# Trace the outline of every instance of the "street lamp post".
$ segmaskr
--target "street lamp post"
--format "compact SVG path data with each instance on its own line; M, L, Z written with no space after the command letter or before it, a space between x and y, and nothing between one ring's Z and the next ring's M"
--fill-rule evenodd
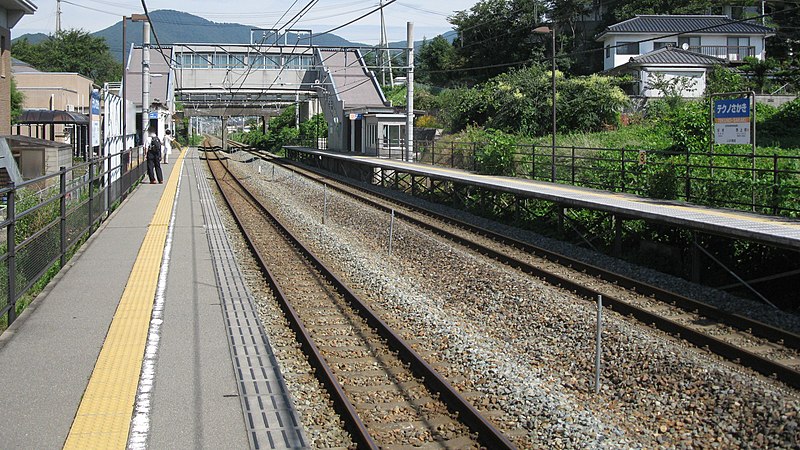
M551 161L551 181L556 182L556 57L555 34L555 28L550 28L546 26L541 26L534 29L533 32L543 34L551 34L551 47L552 53L551 57L552 69L551 75L552 81L552 120Z
M150 79L150 70L149 72L150 60L149 48L150 40L150 25L149 20L145 14L132 14L129 19L133 22L143 22L142 67L142 130L141 139L142 149L146 150L146 141L148 134L147 130L149 125ZM137 160L139 159L139 155L137 155ZM143 152L137 151L141 154Z

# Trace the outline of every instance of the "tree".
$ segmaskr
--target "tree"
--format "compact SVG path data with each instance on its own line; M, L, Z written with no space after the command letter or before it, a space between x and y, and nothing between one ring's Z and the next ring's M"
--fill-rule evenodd
M667 77L665 73L661 72L650 72L647 82L648 88L660 91L665 101L669 107L674 109L682 102L684 93L689 90L693 90L697 82L690 77L681 76Z
M22 112L22 110L24 99L24 94L16 88L16 83L13 77L11 79L10 95L11 111L11 123L15 123L18 118Z
M449 71L455 69L457 66L456 62L457 58L455 49L445 38L440 35L430 41L424 40L417 57L418 64L416 68L420 82L431 84L442 87L448 85L452 77L450 73L442 71Z
M738 72L723 66L717 65L710 70L707 75L706 89L704 96L714 93L733 92L744 91L746 88L745 83L741 76Z
M632 0L616 3L613 8L609 8L604 19L610 24L629 19L637 15L652 14L672 15L685 14L704 14L710 12L713 6L713 2L709 0L673 0L669 1L657 0Z
M797 67L798 63L797 55L800 54L800 5L795 1L776 1L767 3L767 12L772 14L772 24L776 29L776 35L766 41L766 51L769 56L782 60L794 60L794 66Z
M577 39L577 22L586 14L590 12L593 2L592 0L553 0L551 7L551 16L553 20L567 31L572 40Z
M748 75L753 90L760 93L764 93L770 82L769 78L771 74L779 65L773 58L769 58L762 60L760 60L754 57L744 57L745 64L739 67L740 70Z
M526 65L532 60L542 59L544 52L546 44L530 31L542 23L545 10L544 4L538 0L484 0L477 3L468 11L459 11L449 19L458 32L459 36L454 43L456 54L463 62L461 72L457 74L461 79L469 83L478 83L505 72L511 68Z
M36 44L31 44L25 39L13 45L12 52L16 58L23 60L40 70L47 72L74 72L85 76L100 84L111 81L119 81L122 76L122 66L114 60L104 39L91 36L87 31L72 29L59 32Z
M21 91L17 89L17 84L12 76L11 81L11 123L15 123L20 114L22 114L22 104L25 100L25 95Z

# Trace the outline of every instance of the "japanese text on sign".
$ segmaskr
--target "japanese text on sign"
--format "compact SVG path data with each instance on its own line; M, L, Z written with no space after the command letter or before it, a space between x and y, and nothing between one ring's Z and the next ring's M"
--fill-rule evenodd
M719 100L714 102L714 113L715 119L724 118L746 118L749 122L750 110L750 102L748 98L738 98L740 99L726 100Z
M751 143L751 130L750 101L748 97L728 100L719 100L714 102L714 107L713 111L714 115L715 139L715 144L747 144Z

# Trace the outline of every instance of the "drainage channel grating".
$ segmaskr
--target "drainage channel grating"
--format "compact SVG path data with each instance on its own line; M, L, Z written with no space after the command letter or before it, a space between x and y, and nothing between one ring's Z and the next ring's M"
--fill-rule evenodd
M277 449L309 447L267 336L256 313L252 297L244 282L217 209L203 168L196 165L197 158L192 158L195 170L206 227L230 345L232 359L251 447L255 449L268 448Z

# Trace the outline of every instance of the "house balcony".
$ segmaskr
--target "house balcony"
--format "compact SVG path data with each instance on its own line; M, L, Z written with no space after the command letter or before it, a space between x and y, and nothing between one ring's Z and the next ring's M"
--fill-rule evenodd
M728 60L730 62L743 62L745 57L756 57L755 46L689 46L687 51L720 58Z

